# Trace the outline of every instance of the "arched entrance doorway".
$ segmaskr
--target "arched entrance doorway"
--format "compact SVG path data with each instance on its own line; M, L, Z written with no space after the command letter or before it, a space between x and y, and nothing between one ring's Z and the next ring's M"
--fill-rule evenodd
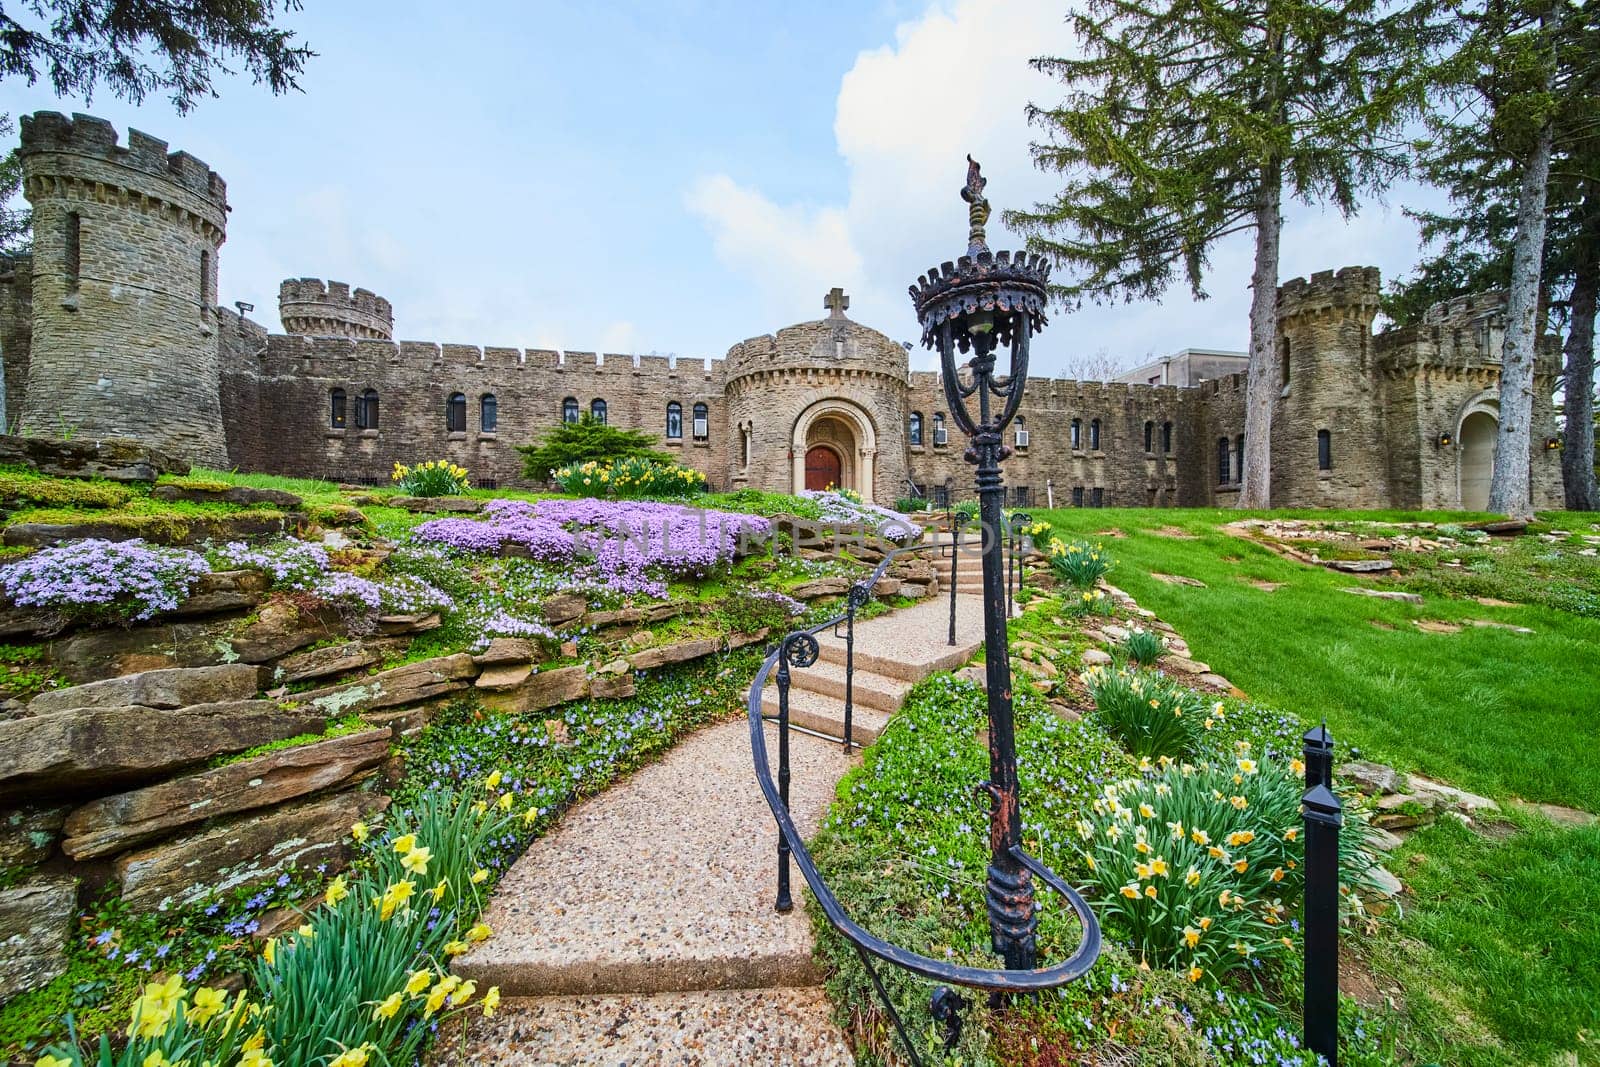
M1458 437L1460 452L1459 479L1459 503L1462 510L1483 511L1488 509L1497 434L1497 420L1494 413L1480 409L1468 414L1462 421Z
M791 441L793 491L822 489L830 485L858 492L868 503L873 500L877 446L875 429L871 419L861 407L845 399L829 398L814 403L805 409L796 420Z
M805 489L814 491L836 488L842 484L842 462L839 454L830 445L813 445L806 451L805 466Z

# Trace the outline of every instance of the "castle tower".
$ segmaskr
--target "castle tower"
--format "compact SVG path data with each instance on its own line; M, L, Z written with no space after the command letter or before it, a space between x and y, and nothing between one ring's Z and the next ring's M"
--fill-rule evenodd
M347 283L308 278L283 280L280 287L279 314L286 333L378 340L393 340L393 312L391 302L359 287L352 293Z
M1278 289L1279 331L1276 344L1277 370L1281 392L1274 409L1271 452L1273 505L1291 502L1298 506L1363 507L1388 498L1389 471L1382 381L1373 363L1372 330L1380 295L1379 268L1355 266L1290 280Z
M221 418L216 304L218 249L226 237L226 183L199 160L141 132L130 129L127 147L120 147L112 124L92 116L43 112L21 118L21 148L25 193L33 208L33 330L21 431L45 435L71 433L80 438L131 436L196 464L228 465Z

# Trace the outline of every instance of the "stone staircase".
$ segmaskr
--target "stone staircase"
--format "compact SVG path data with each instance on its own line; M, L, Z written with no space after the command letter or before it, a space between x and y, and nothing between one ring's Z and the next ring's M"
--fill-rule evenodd
M485 987L498 984L505 999L492 1019L473 1016L461 1032L441 1038L433 1059L436 1064L676 1064L846 1065L854 1062L822 993L808 919L799 907L785 916L774 912L776 833L752 773L748 723L743 719L699 730L650 767L572 810L555 831L536 842L501 881L484 916L495 935L455 963L455 971ZM964 662L981 646L982 616L978 597L958 596L957 645L947 644L949 602L941 597L856 625L854 733L859 744L876 739L917 679ZM817 664L793 670L790 711L793 724L823 736L791 732L791 811L804 833L814 833L852 757L841 751L844 640L824 633ZM763 706L776 712L776 689L767 689ZM776 728L767 725L768 748L776 757Z

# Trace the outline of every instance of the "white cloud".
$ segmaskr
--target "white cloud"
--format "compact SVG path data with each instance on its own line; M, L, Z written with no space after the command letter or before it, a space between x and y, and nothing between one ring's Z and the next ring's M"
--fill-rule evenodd
M948 0L897 26L894 43L861 53L841 81L834 126L837 148L849 171L848 195L838 206L783 206L726 174L703 178L689 192L687 204L704 220L723 265L755 277L780 323L817 316L815 295L836 283L852 288L851 316L904 340L918 336L906 289L917 275L965 250L965 205L957 198L969 152L982 163L997 216L990 223L990 244L998 249L1023 243L999 225L1000 209L1031 206L1059 190L1060 178L1035 169L1027 145L1043 133L1025 122L1026 104L1055 102L1060 84L1027 65L1037 55L1072 55L1076 50L1062 0ZM1161 302L1088 307L1060 314L1034 351L1039 372L1051 373L1069 358L1103 349L1128 364L1188 346L1245 348L1254 236L1246 232L1215 246L1205 285L1210 300L1193 301L1181 278ZM1374 204L1349 224L1335 212L1290 205L1283 238L1283 277L1353 264L1378 264L1389 279L1416 261L1415 228L1401 216L1395 200L1416 201L1417 189L1395 190L1389 208ZM919 350L913 365L933 366L931 356Z

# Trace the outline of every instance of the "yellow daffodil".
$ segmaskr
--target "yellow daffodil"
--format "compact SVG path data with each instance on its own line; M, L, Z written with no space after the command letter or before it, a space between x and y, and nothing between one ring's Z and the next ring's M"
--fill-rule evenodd
M269 938L266 942L262 954L263 959L270 965L275 964L276 944L276 938Z
M469 949L469 945L465 942L460 940L450 940L443 947L443 951L445 955L452 957L466 953Z
M1144 895L1148 898L1154 899L1157 895L1157 889L1153 884L1144 888Z
M364 843L368 838L370 830L367 824L363 821L358 821L351 825L351 833L354 839L359 843Z
M392 846L394 851L402 856L412 851L416 846L416 837L414 833L408 833L395 839Z
M434 977L431 971L423 969L411 974L404 988L404 992L410 995L417 995L427 988L432 982Z
M490 927L486 924L481 922L476 924L467 931L466 936L467 941L475 943L483 941L489 938L492 932Z
M404 994L400 992L394 992L375 1007L372 1016L373 1020L386 1019L392 1018L399 1010L403 1004Z
M448 878L443 878L429 891L435 903L439 902L448 890Z
M1159 857L1151 862L1150 867L1152 874L1156 876L1166 876L1169 872L1169 868L1167 863L1164 858Z
M1119 891L1121 895L1129 899L1137 899L1140 891L1136 885L1129 884L1122 887Z
M1199 873L1192 865L1185 874L1185 885L1192 888L1200 882L1201 878Z
M1244 873L1248 867L1248 861L1244 859L1240 859L1233 864L1233 869L1239 873Z
M498 986L492 986L485 994L481 1002L484 1017L488 1017L493 1015L500 1002L500 994Z
M1138 808L1139 813L1141 817L1148 819L1155 817L1155 813L1152 807L1147 803L1141 803Z
M353 1048L347 1049L339 1056L329 1063L328 1067L366 1067L369 1057L369 1046L365 1044Z
M420 876L426 874L431 856L431 850L425 846L420 846L412 849L404 854L402 858L402 867L409 872Z
M1243 795L1237 795L1230 798L1230 803L1238 810L1245 810L1248 806L1248 801Z
M502 774L500 770L496 769L489 775L485 781L485 788L490 791L496 790L502 779Z
M476 991L476 981L468 980L460 985L452 994L449 999L450 1005L454 1007L463 1006L469 1002Z
M1186 926L1183 931L1184 942L1188 947L1192 948L1196 946L1201 938L1202 932L1194 927Z
M500 796L495 805L502 811L509 811L515 799L513 794L508 792Z
M1192 983L1198 982L1204 972L1203 969L1197 966L1192 966L1187 973L1188 980Z
M315 929L308 923L299 925L296 931L297 936L305 940L312 940L315 936Z
M190 1008L186 1012L187 1021L202 1025L222 1011L226 1004L227 992L219 988L202 987L195 991Z
M1235 832L1230 834L1227 839L1228 845L1234 847L1250 843L1254 840L1254 835L1253 831L1245 830Z
M1093 856L1085 855L1085 860L1087 865L1091 871L1097 870L1097 865Z
M349 895L348 884L344 875L336 876L329 884L325 894L325 900L328 906L335 907Z
M1272 872L1270 877L1273 882L1279 882L1284 878L1285 874L1283 867L1276 867Z
M1298 758L1293 758L1290 762L1289 766L1292 773L1297 777L1303 775L1305 768L1304 762Z
M1246 775L1252 775L1257 773L1257 765L1255 761L1247 758L1242 758L1237 761L1237 765L1240 771Z
M141 1067L173 1067L171 1061L167 1059L161 1051L157 1050L149 1053L142 1062Z
M1138 879L1142 880L1151 876L1151 869L1149 865L1145 864L1136 864L1135 869L1135 874Z
M479 868L471 875L470 880L473 884L480 884L486 880L489 876L489 872L485 869Z
M1286 841L1294 842L1297 838L1299 828L1291 827L1284 832L1283 836Z
M1191 832L1191 838L1195 843L1203 846L1208 845L1210 840L1207 832L1202 829L1196 829Z

